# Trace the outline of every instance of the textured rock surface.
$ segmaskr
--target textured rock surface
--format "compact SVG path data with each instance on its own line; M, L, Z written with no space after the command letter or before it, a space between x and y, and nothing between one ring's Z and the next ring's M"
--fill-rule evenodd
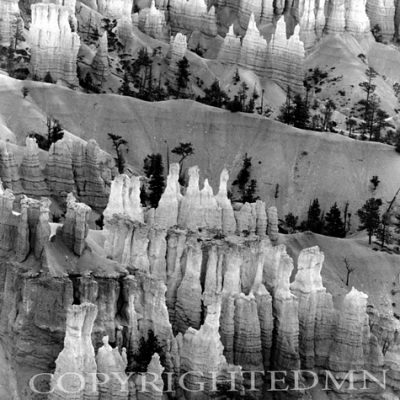
M112 348L107 340L109 339L106 335L103 339L103 346L99 348L96 358L97 368L97 372L99 376L100 383L99 388L99 400L117 399L118 400L128 400L129 391L128 384L128 377L125 372L127 365L127 360L126 351L124 348L121 355L118 348Z
M17 240L15 246L16 256L19 261L24 261L32 252L36 258L40 259L42 255L44 247L50 236L49 213L50 200L43 198L40 200L31 199L23 195L20 202L21 211L18 223Z
M189 393L185 393L186 397L190 398L190 390L197 390L200 381L204 386L204 392L208 393L213 390L213 377L219 379L229 371L238 372L238 368L227 364L226 360L223 354L223 346L221 342L219 332L220 310L220 304L216 303L207 307L207 315L203 324L199 330L189 328L183 336L178 336L178 344L180 356L180 363L181 373L185 373L191 371L198 371L200 377L193 374L188 375L185 381L186 387Z
M31 47L31 65L34 74L43 79L49 71L53 80L61 79L72 85L77 85L76 65L77 57L80 45L80 40L79 36L76 32L72 32L69 21L70 11L68 7L52 4L39 3L32 5L32 21L29 32L29 40Z
M372 354L376 356L373 365L376 367L383 365L383 357L381 351L376 351L376 338L370 332L366 310L368 295L353 288L345 297L343 303L336 328L336 333L333 340L331 351L329 357L329 369L336 371L347 371L351 369L363 369L366 364L369 360L369 355Z
M143 212L140 201L140 181L138 177L133 176L130 178L124 174L120 174L112 182L109 200L106 208L104 211L104 215L106 220L110 218L114 215L120 215L126 217L128 220L133 221L143 222L144 220Z
M78 256L82 255L85 248L85 240L88 233L88 222L91 210L90 207L82 203L78 203L72 193L67 196L67 210L65 220L62 231L64 241L69 248Z
M298 263L298 270L294 281L291 285L291 289L298 299L299 307L299 351L303 367L308 368L313 368L317 366L325 366L329 352L334 325L335 315L333 307L332 296L328 294L322 284L322 279L320 274L322 266L324 260L324 256L317 247L303 250L299 253Z
M96 306L90 303L86 303L81 305L73 305L68 308L64 347L56 361L56 369L51 382L52 393L48 396L50 400L71 399L70 394L73 393L75 399L97 399L96 387L96 383L93 379L97 371L94 348L91 339L91 335L97 312ZM57 384L59 380L62 380L62 385ZM76 379L76 374L79 374L80 379Z
M250 17L246 33L242 41L240 56L240 65L253 70L259 74L264 74L266 71L265 66L267 58L267 41L261 36L256 24L255 18L253 12Z
M75 185L72 162L72 156L69 143L64 139L52 144L49 150L49 154L46 169L46 179L51 192L57 197L65 198L67 194L75 191Z
M106 30L102 35L99 40L99 44L94 59L93 57L92 68L94 77L102 84L106 78L110 75L110 71L108 53L108 36Z
M21 24L20 12L17 0L6 0L1 2L0 7L0 45L7 47L13 42L16 33L18 28L18 24Z
M99 160L100 148L95 140L91 139L86 143L75 141L72 145L72 157L73 171L79 199L95 209L103 209L106 207L108 200L108 192L105 181L101 172Z
M140 376L136 379L137 395L137 400L161 400L163 397L163 389L164 383L162 378L162 374L164 370L160 362L160 357L156 352L152 357L150 363L144 376Z
M182 195L180 194L179 175L179 164L171 164L169 172L167 179L166 187L161 197L157 208L155 214L155 223L162 228L167 229L178 224L178 212Z
M349 2L346 11L346 30L351 33L355 35L356 37L361 34L369 33L371 27L369 19L366 12L366 1L353 1L355 0Z
M154 38L164 40L168 38L168 28L166 22L165 16L165 12L156 8L155 2L156 1L152 0L149 8L145 8L139 11L139 28L144 32L150 36Z
M371 27L374 27L375 25L379 25L383 39L386 41L392 40L395 32L395 28L394 24L395 20L395 4L393 0L367 0L367 12L370 22Z
M236 222L233 209L231 202L228 198L228 191L227 187L229 178L229 172L225 169L221 172L220 179L220 184L218 194L216 195L216 199L219 207L221 208L222 226L222 230L224 234L231 234L235 233L236 229Z
M49 196L49 191L46 184L44 176L41 170L39 158L39 149L37 144L36 139L27 137L26 141L26 145L24 149L24 154L20 169L21 182L26 195L36 197L45 196Z
M168 78L173 87L176 88L176 75L178 71L177 63L184 57L187 49L187 37L179 32L173 37L171 37L169 53L169 61Z

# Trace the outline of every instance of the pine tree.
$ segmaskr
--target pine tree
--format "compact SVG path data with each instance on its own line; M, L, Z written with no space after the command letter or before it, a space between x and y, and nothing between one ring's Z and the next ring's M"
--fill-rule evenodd
M179 162L180 168L180 174L179 181L181 185L184 185L184 178L183 163L186 158L194 154L194 149L191 142L186 142L188 143L180 142L179 146L176 147L171 150L171 152L180 156Z
M371 198L366 201L366 202L361 209L360 208L357 212L361 223L358 229L361 230L367 230L369 239L369 245L372 241L372 236L378 228L380 223L380 208L382 204L381 199Z
M325 233L329 236L337 237L342 238L340 237L345 237L345 228L344 223L341 217L341 213L338 207L336 201L327 214L326 213L325 220Z
M48 71L45 76L44 78L44 82L49 83L55 83L49 71Z
M295 127L303 129L307 128L309 122L310 114L306 101L298 94L296 94L293 100L294 105L293 108L293 123Z
M329 131L331 126L331 121L333 113L333 112L336 108L336 105L333 100L329 99L328 99L325 104L324 115L323 129L326 131Z
M116 157L114 159L116 163L118 170L118 171L121 175L124 172L126 163L123 150L128 151L128 147L127 146L128 142L120 136L112 133L108 133L108 139L110 139L114 148L116 153Z
M184 90L187 89L189 81L190 73L189 69L190 65L189 62L186 57L183 57L182 59L177 62L178 71L177 78L178 95L179 94Z
M135 365L134 369L138 372L146 372L149 364L151 360L154 353L158 353L160 357L160 361L162 365L165 365L165 354L163 349L157 337L152 330L148 330L147 340L143 337L140 339L138 349L133 359Z
M243 203L251 203L255 202L259 198L256 194L257 190L257 181L254 179L250 179L252 166L251 159L247 154L244 155L242 167L238 174L237 178L235 180L232 184L233 186L237 186L238 190L240 196L239 201Z
M277 119L282 122L286 124L293 125L294 121L293 115L294 109L292 102L292 96L290 87L288 87L287 90L286 100L284 105L280 108L280 113Z
M321 214L321 210L319 202L319 200L315 198L309 208L307 217L306 228L310 231L316 233L322 233L324 223L323 222L323 218Z
M205 95L204 97L200 99L200 101L211 106L216 107L222 108L223 106L226 102L228 98L227 94L220 87L219 81L216 79L208 89L207 87L204 91Z
M149 203L152 208L157 208L160 199L165 187L164 168L161 154L160 153L148 155L144 160L144 167L143 167L146 177L149 178L147 199Z
M285 223L289 231L289 233L293 233L296 229L298 221L298 216L295 216L291 213L290 213L285 216Z

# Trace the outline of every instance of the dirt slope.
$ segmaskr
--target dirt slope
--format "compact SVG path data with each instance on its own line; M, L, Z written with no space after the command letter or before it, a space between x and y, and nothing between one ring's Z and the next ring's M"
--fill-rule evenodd
M243 156L246 152L253 158L254 176L258 179L260 196L270 204L277 203L281 216L290 211L303 216L312 198L318 197L326 210L336 200L341 208L348 199L351 204L350 210L354 215L356 210L370 195L368 190L369 180L373 175L378 175L381 181L377 195L389 199L400 185L400 156L388 145L360 142L339 135L298 130L280 123L253 115L230 112L206 106L190 101L169 101L158 103L147 103L136 99L112 95L90 95L43 83L15 81L0 75L0 126L3 120L3 127L0 132L13 132L7 136L12 142L14 137L18 144L24 143L27 132L34 130L45 132L46 114L59 119L67 130L84 139L95 138L102 148L112 152L111 144L107 137L109 131L127 138L129 145L129 161L136 167L140 168L146 155L153 152L161 152L165 161L168 144L170 150L181 141L193 143L196 154L187 161L187 165L199 164L202 176L210 178L214 189L222 167L228 167L233 178L237 174ZM28 98L23 101L20 89L24 84L31 89ZM278 199L274 198L278 184ZM170 156L171 161L176 161L175 155Z

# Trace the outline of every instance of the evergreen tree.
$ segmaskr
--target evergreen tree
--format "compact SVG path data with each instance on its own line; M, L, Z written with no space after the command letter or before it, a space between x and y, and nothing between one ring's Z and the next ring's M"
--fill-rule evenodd
M257 181L254 179L250 179L252 166L251 157L248 157L247 153L244 155L242 167L232 185L237 187L240 196L239 201L243 203L247 202L252 203L256 201L259 197L256 195L257 189Z
M124 96L132 96L132 91L130 87L129 77L127 73L125 73L124 76L122 84L119 90L120 94L121 94Z
M293 115L293 111L292 96L290 87L288 87L287 90L286 100L284 105L280 108L280 113L277 119L282 122L286 124L292 125L294 124Z
M166 361L164 352L162 347L158 339L152 330L148 330L147 340L143 337L140 339L138 349L136 353L133 358L134 366L129 366L133 369L138 372L146 372L149 364L154 353L158 353L160 357L161 364L165 366Z
M44 78L44 82L49 83L55 83L49 71L48 71L45 76Z
M177 78L178 95L179 94L184 90L187 89L189 81L190 74L189 67L190 66L189 62L186 57L183 57L182 59L177 62L178 71Z
M291 213L290 213L285 216L285 223L289 231L289 233L293 233L296 229L298 221L298 216L295 216Z
M364 109L364 120L365 124L362 127L364 136L367 132L368 128L368 122L371 118L370 110L371 106L371 99L376 90L376 86L373 82L377 75L376 71L371 67L366 70L366 75L368 80L360 83L359 85L366 94L366 99L360 102Z
M239 89L238 94L239 100L241 104L241 110L243 111L245 108L247 97L248 97L247 92L249 88L247 84L244 82L242 82Z
M337 237L342 238L340 237L345 237L345 226L343 221L341 217L341 213L338 207L336 201L327 214L326 213L325 220L325 233L329 236Z
M157 208L160 199L165 187L164 168L161 154L160 153L148 155L144 160L144 166L143 168L146 176L149 180L148 187L149 192L146 199L149 203L152 208Z
M317 233L322 233L323 227L324 226L323 219L321 212L320 204L318 199L314 199L312 203L309 208L307 216L306 229L312 232Z
M171 152L180 156L179 162L180 168L180 175L179 180L181 185L184 185L184 178L183 163L186 158L194 154L194 149L191 143L189 141L188 143L180 142L179 146L176 147L171 150Z
M325 104L324 115L323 128L325 131L329 131L331 128L331 121L333 113L336 108L336 105L333 100L329 99L330 100L327 100Z
M307 103L306 102L299 94L296 94L293 100L294 105L293 108L293 123L295 127L303 129L307 128L309 122L310 114Z
M367 230L369 239L369 244L371 244L372 239L372 235L375 233L379 226L380 222L380 208L382 204L381 199L371 198L366 201L366 202L361 209L357 210L358 217L359 215L360 223L359 230Z
M120 136L112 133L108 133L108 139L112 141L112 144L116 153L116 157L114 159L119 173L121 174L124 172L126 163L124 155L124 148L126 152L127 150L128 152L128 148L127 146L128 142Z
M223 91L220 87L219 81L216 79L208 89L207 87L204 91L205 95L204 97L199 99L201 102L210 105L210 106L222 108L225 104L228 98L228 97L225 91Z

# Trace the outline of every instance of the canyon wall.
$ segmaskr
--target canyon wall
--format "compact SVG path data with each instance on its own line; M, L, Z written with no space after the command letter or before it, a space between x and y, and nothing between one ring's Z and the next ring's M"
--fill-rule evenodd
M51 144L45 169L41 167L39 159L39 148L34 138L27 138L22 161L19 166L12 152L4 142L0 147L0 177L5 187L13 191L14 195L24 194L30 197L37 198L44 196L51 196L65 204L68 193L74 193L79 199L95 209L103 209L107 206L111 176L111 169L107 164L99 160L101 151L97 143L93 140L86 142L71 141L63 139Z
M69 195L66 220L50 239L48 199L36 200L22 197L21 212L13 211L14 195L7 189L0 192L1 233L3 250L9 253L0 277L0 337L8 346L16 363L24 363L43 370L49 369L58 355L52 387L62 374L76 372L86 377L79 398L97 399L84 392L89 386L89 375L96 371L102 374L121 373L126 383L125 369L133 373L125 391L120 390L121 381L117 379L99 383L98 397L159 399L163 372L174 372L173 385L178 392L177 379L193 369L199 370L206 394L213 391L212 380L215 375L223 382L235 374L237 386L248 389L251 382L241 371L287 371L287 383L300 379L291 371L299 369L328 369L336 378L350 369L377 370L385 365L387 353L392 388L397 386L396 369L397 339L391 340L386 351L382 349L388 335L395 337L396 323L386 324L385 335L373 327L380 315L375 315L372 326L367 310L367 295L354 289L346 295L341 306L334 308L331 294L327 293L320 278L325 255L316 247L302 250L298 256L296 273L293 280L294 262L279 241L276 210L265 206L262 201L233 208L227 197L228 172L222 170L219 192L216 196L205 178L202 190L198 167L189 168L189 186L183 196L178 185L179 166L172 163L165 191L156 210L142 208L140 201L140 178L120 175L113 181L109 201L104 214L104 230L92 236L88 229L88 208ZM144 370L138 371L143 343L150 338L151 331L158 340ZM199 377L189 375L182 393L186 399L198 398L189 390L199 382ZM152 375L156 384L143 393L144 378ZM269 383L259 373L253 384L260 389ZM28 353L28 343L38 346L40 353ZM53 392L56 399L68 399L65 393ZM384 392L375 386L369 393ZM81 382L68 381L72 388Z
M73 29L70 18L71 12L70 7L60 5L44 3L38 3L31 6L32 14L32 22L29 31L29 41L31 49L31 65L33 74L42 79L49 73L52 79L56 81L60 79L71 85L77 85L76 61L80 45L80 39L78 34Z

